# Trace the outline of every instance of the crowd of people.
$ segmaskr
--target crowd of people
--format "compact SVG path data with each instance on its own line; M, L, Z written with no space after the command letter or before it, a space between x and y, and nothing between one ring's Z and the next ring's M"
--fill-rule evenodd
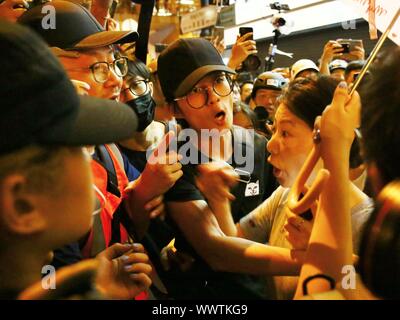
M347 54L339 41L330 41L324 46L319 63L304 58L287 67L259 73L255 78L243 72L243 63L248 56L257 54L256 43L247 35L237 37L227 64L222 59L220 46L200 37L175 40L148 65L125 50L141 36L136 31L119 31L107 22L105 28L87 8L73 2L58 0L28 8L23 0L5 0L0 3L0 55L5 69L0 78L1 120L0 133L0 298L5 299L315 299L399 299L400 210L399 152L396 146L400 139L397 121L400 115L400 48L381 52L357 91L350 95L349 90L365 63L366 55L363 46L356 46ZM294 185L303 177L302 197L308 196L323 170L327 177L311 205L300 212L291 209L289 202ZM43 5L54 6L56 28L44 28L43 23ZM56 289L43 286L43 267L53 267ZM318 152L318 160L305 178L305 168L311 152Z

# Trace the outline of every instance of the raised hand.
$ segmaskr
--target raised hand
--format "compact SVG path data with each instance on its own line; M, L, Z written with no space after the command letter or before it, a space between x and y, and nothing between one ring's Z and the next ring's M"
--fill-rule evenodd
M250 40L251 36L252 38L253 33L248 33L240 37L238 36L235 44L233 45L232 50L231 57L228 63L228 66L233 69L236 70L240 65L249 55L253 54L257 54L256 42L254 40Z
M343 47L336 41L332 40L330 40L325 44L321 58L321 60L327 61L328 63L332 61L334 59L332 58L337 58L341 56L343 51Z
M144 180L149 184L148 188L152 189L154 193L154 196L163 194L171 188L179 178L183 175L182 166L179 162L183 157L175 151L167 151L169 146L175 135L174 131L169 131L163 138L148 159L146 166L142 174Z
M238 180L238 176L237 174L230 165L223 161L215 161L205 164L199 165L197 169L199 174L196 179L196 185L203 194L206 199L211 202L218 202L223 201L227 199L232 201L236 198L230 193L230 188L236 184Z
M323 159L329 154L334 155L337 150L341 148L345 148L349 150L354 139L355 135L355 129L359 127L360 121L361 100L357 92L355 92L351 97L348 93L348 88L346 82L341 82L335 90L334 96L331 104L326 107L321 117L317 118L316 122L316 126L320 127L321 145L321 155Z
M158 216L164 212L164 205L162 202L162 195L172 187L179 178L183 175L182 166L179 162L182 156L173 151L167 151L175 134L173 131L169 131L163 138L149 157L146 166L144 170L137 180L133 181L126 187L125 192L126 198L125 203L135 230L139 239L143 236L147 230L149 223L149 219Z
M96 280L96 285L97 289L109 298L116 299L132 299L141 292L149 288L152 282L149 276L152 270L147 254L144 253L144 249L142 245L137 243L131 244L123 244L117 243L101 252L97 257L99 264Z

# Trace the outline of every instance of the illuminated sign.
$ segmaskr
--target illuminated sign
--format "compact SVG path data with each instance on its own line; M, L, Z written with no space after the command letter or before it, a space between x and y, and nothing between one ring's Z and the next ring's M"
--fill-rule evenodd
M217 21L218 17L217 6L206 6L201 9L185 15L181 17L180 25L181 33L183 34L191 32L215 25Z

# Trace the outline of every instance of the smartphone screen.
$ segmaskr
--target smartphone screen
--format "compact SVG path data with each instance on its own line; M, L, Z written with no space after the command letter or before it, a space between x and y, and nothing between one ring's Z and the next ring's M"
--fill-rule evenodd
M240 36L242 36L248 33L253 33L253 28L251 27L241 27L240 26L239 31ZM247 40L253 40L253 36L252 36Z
M219 41L222 41L224 38L224 27L222 26L215 26L213 32L213 38L217 38L218 36Z

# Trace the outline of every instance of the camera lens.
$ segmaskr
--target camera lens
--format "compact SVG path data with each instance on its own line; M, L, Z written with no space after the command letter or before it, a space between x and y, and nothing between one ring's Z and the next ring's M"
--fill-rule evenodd
M253 71L257 70L260 66L261 65L261 61L258 57L257 55L251 55L246 58L247 59L243 62L243 66L245 70L249 71Z
M349 53L350 52L349 48L349 44L348 43L344 43L343 45L342 43L343 52L341 53Z

